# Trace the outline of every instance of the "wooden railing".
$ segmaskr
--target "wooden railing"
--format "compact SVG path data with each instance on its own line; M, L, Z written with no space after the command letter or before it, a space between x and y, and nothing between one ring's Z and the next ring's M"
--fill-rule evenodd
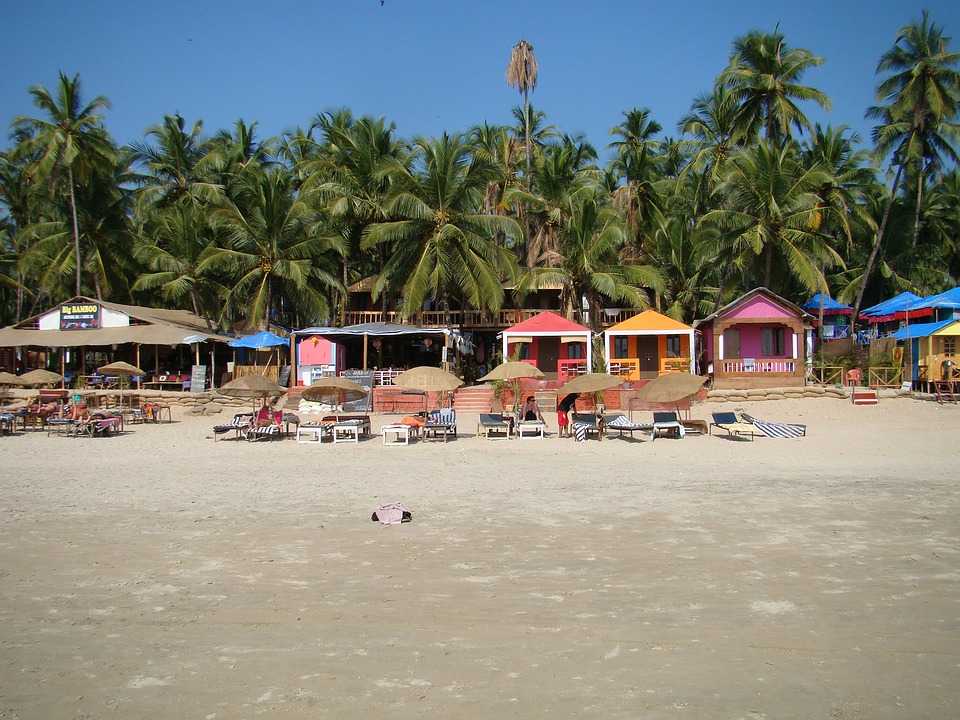
M639 359L633 358L614 358L610 360L610 375L621 376L629 380L640 380L640 366Z
M660 374L679 373L690 373L690 357L678 357L676 358L662 358L660 362Z
M561 381L565 381L577 376L588 372L587 359L562 359L557 361L557 378Z
M504 329L539 314L544 309L505 309L495 312L472 310L422 311L406 316L399 311L359 310L347 310L343 319L346 326L364 323L386 323L416 325L422 327L460 327L472 329ZM642 311L639 307L626 309L603 310L600 315L601 326L608 327L629 318ZM588 325L588 319L584 313L576 313L573 320ZM560 313L559 309L554 308L550 311Z
M818 384L825 385L843 385L843 366L838 366L816 365L811 367L810 372L810 380Z
M872 366L868 368L868 386L878 388L899 388L902 382L902 376L903 372L902 367L882 366Z
M719 361L720 372L727 375L758 374L795 374L798 363L796 359L746 359L739 358L735 359L724 359Z

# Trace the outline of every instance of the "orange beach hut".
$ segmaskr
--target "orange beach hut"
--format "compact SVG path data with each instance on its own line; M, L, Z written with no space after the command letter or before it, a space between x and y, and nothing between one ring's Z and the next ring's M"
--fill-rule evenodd
M653 379L663 374L678 372L695 372L694 361L694 328L653 310L646 310L611 327L603 333L608 373L623 376L629 380Z

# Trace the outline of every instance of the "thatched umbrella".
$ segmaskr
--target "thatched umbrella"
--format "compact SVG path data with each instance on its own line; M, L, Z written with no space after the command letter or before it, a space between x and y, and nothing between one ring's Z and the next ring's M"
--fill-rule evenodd
M342 405L347 402L361 399L368 394L368 390L360 385L346 378L340 377L323 377L316 380L304 390L301 397L310 401L324 401L332 398L336 400L336 404L342 413Z
M394 378L394 385L405 388L427 392L435 392L442 393L452 391L463 385L463 381L450 373L436 367L426 366L421 366L405 371Z
M579 394L586 393L598 393L608 389L619 387L623 383L623 378L601 373L589 373L578 376L569 381L559 389L558 395L565 395L573 393Z
M509 361L503 363L495 368L484 376L479 379L482 381L513 381L514 397L514 410L516 411L519 404L519 378L528 378L543 379L544 375L539 369L528 363L516 361Z
M4 372L0 372L0 386L4 387L19 386L24 386L25 384L21 377L8 372L2 371Z
M697 393L703 386L708 378L687 373L672 373L662 375L646 384L637 391L635 398L644 402L657 403L677 403Z
M52 385L60 382L64 379L60 374L42 369L34 369L19 377L23 385L33 387L37 387L47 385Z
M219 390L221 394L231 397L258 399L264 399L284 394L286 390L263 375L246 375L224 384ZM256 411L256 403L252 403L255 411Z
M98 368L98 372L104 375L114 375L123 378L140 377L145 375L144 371L137 367L122 361L117 361ZM120 406L123 408L124 384L121 379L120 386Z

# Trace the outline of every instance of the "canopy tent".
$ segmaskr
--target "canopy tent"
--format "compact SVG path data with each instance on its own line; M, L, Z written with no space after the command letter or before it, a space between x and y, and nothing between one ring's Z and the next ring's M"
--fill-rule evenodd
M822 302L824 315L852 315L852 307L839 302L833 299L824 293L816 293L805 303L801 307L811 314L816 316L820 311Z
M628 360L635 363L635 369L630 369L630 379L637 380L641 378L641 371L659 374L676 370L674 367L666 368L664 362L668 355L666 337L672 335L686 338L687 345L685 355L681 346L677 359L685 359L690 373L695 373L694 338L694 329L688 325L653 310L645 310L611 327L604 332L604 344L607 354L607 371L611 373L611 364L619 360ZM614 349L611 343L616 337L638 338L652 335L655 339L649 341L631 340L627 342L627 351L624 357L614 357ZM645 348L642 353L639 346L647 342L652 343L654 347Z
M269 348L287 346L288 340L266 331L262 331L254 334L233 339L227 344L233 348L239 348L259 350Z
M506 329L501 333L502 341L503 360L507 361L511 358L510 344L526 345L528 357L522 359L533 364L543 371L561 373L561 368L564 364L581 363L585 357L587 371L592 367L592 332L587 328L550 311L543 311ZM582 342L586 347L583 354L571 350L571 346L578 347ZM556 367L551 366L556 359ZM540 367L542 361L546 367Z
M898 319L902 318L908 320L915 317L923 317L936 316L938 310L956 311L960 310L960 286L941 293L921 298L904 308L902 314L898 314Z
M876 323L885 322L896 319L895 314L903 310L916 301L921 299L919 296L909 291L905 291L887 300L883 301L860 312L860 319L866 320L870 323Z

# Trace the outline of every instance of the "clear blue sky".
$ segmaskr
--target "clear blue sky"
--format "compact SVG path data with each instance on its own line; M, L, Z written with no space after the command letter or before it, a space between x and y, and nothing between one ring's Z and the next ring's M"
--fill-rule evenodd
M119 143L137 139L166 113L181 112L189 122L201 117L209 134L239 118L258 121L265 136L306 124L316 112L347 105L359 114L385 115L406 136L464 129L480 121L507 122L518 95L505 85L504 72L511 46L523 36L533 43L540 65L540 82L532 102L565 132L584 132L601 150L609 140L608 131L631 106L648 106L669 134L676 135L676 123L698 93L706 91L726 63L733 38L753 28L770 29L778 22L791 45L807 48L827 60L805 79L832 97L831 113L808 107L811 119L850 126L870 137L863 109L873 102L874 70L879 55L892 44L899 26L920 15L923 5L885 0L866 2L808 0L781 5L751 0L730 3L625 1L383 0L288 2L116 2L60 2L32 0L3 3L5 67L0 72L0 123L5 129L16 114L33 112L26 89L37 82L52 87L58 70L81 74L86 97L104 93L114 104L106 123ZM960 47L960 1L936 0L925 5Z

